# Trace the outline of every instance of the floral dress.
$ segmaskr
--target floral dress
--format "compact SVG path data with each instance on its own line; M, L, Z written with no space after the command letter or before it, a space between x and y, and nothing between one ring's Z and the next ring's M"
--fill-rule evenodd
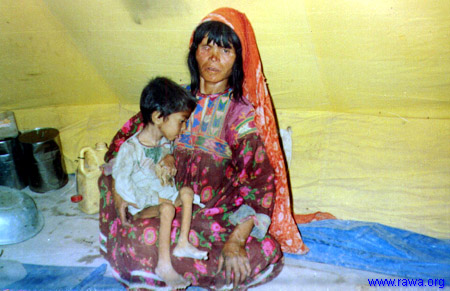
M267 232L275 200L274 173L254 123L254 111L251 105L230 100L231 89L223 93L211 95L197 95L199 102L188 123L187 129L177 141L174 153L177 169L176 183L178 187L189 186L200 196L205 209L194 205L189 241L196 247L209 252L207 261L171 256L174 270L191 281L192 285L212 289L224 288L225 282L225 270L217 272L218 260L225 243L237 224L252 218L256 224L245 245L251 267L252 273L239 288L243 290L266 282L277 276L283 265L283 256L278 242ZM104 174L98 179L101 192L100 215L100 230L101 252L110 263L117 279L130 288L154 289L165 284L153 273L157 260L159 218L131 220L133 227L129 228L122 226L112 200L111 187L112 178ZM114 158L121 144L143 126L141 116L139 112L127 122L114 138L105 157L106 162ZM172 225L171 240L171 251L175 247L180 230L181 210L177 208L177 213Z

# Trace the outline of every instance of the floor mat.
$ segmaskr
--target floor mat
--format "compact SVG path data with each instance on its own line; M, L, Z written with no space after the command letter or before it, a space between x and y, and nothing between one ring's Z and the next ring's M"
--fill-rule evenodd
M92 267L74 267L52 266L43 265L23 264L26 274L23 278L6 286L0 286L9 290L74 290L126 290L113 278L103 276L107 267L106 263L96 268Z
M306 255L284 254L288 257L304 260L336 265L385 274L406 278L435 279L443 279L450 283L450 240L442 240L400 229L390 227L376 223L340 220L325 220L298 225L305 243L310 248L310 252Z
M415 233L374 223L337 220L325 220L298 225L306 244L311 249L307 255L284 254L287 258L302 261L307 261L326 264L319 268L333 265L373 272L372 276L378 273L402 278L423 279L440 279L450 282L450 240L440 240ZM125 288L112 277L104 276L107 267L105 263L98 267L66 267L11 263L19 272L11 272L10 279L16 279L2 286L2 259L0 261L0 288L5 288L11 290L125 290ZM296 275L292 279L292 283L303 279ZM310 278L315 283L317 270ZM294 266L291 271L297 274L299 269ZM203 290L200 288L189 288L189 290ZM3 270L8 270L8 266L4 265ZM3 282L7 282L8 278L4 278ZM325 280L331 280L330 276ZM24 267L25 271L19 269ZM292 287L290 282L288 288Z

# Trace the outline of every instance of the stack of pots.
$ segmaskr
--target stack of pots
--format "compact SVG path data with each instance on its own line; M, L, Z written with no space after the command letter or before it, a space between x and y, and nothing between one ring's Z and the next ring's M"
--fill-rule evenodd
M68 181L68 177L62 156L61 143L59 137L59 130L52 128L38 128L19 134L13 112L8 111L0 113L0 185L18 189L22 189L29 185L30 190L40 193L58 189L64 186Z

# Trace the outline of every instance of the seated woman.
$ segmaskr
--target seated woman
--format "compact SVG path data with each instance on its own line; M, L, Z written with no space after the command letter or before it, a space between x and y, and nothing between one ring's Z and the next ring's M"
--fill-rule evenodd
M283 264L282 246L284 251L307 252L291 214L289 204L289 195L283 158L278 139L270 98L262 71L254 34L249 22L244 14L229 8L221 8L208 15L193 33L188 60L191 77L190 91L198 98L198 104L187 124L187 129L177 141L174 154L177 171L175 179L178 188L185 186L191 187L200 196L205 208L194 207L189 242L199 249L209 252L209 261L171 256L173 267L194 285L210 289L233 288L245 289L271 280L281 271ZM104 173L98 182L101 191L100 214L100 228L101 252L110 263L118 280L130 288L153 288L166 285L155 274L158 250L158 218L144 219L123 215L126 204L115 192L113 178ZM127 122L114 138L105 157L106 163L114 160L120 145L143 126L140 112ZM181 213L177 212L172 224L171 241L171 254L179 237ZM170 156L162 161L170 163ZM128 228L123 223L132 224Z

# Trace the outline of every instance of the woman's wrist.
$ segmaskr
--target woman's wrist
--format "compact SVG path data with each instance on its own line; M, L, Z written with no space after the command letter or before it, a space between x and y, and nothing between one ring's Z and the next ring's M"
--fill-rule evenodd
M245 246L245 244L248 238L249 237L254 225L254 221L251 219L249 219L244 222L240 224L239 223L230 235L229 238L227 242L240 244L238 245L242 246Z
M271 218L267 215L262 213L258 213L251 207L245 204L240 206L238 210L236 210L233 214L229 216L229 221L234 225L239 225L248 220L253 220L253 227L250 233L250 235L258 239L262 239L266 234L269 228L271 222Z

